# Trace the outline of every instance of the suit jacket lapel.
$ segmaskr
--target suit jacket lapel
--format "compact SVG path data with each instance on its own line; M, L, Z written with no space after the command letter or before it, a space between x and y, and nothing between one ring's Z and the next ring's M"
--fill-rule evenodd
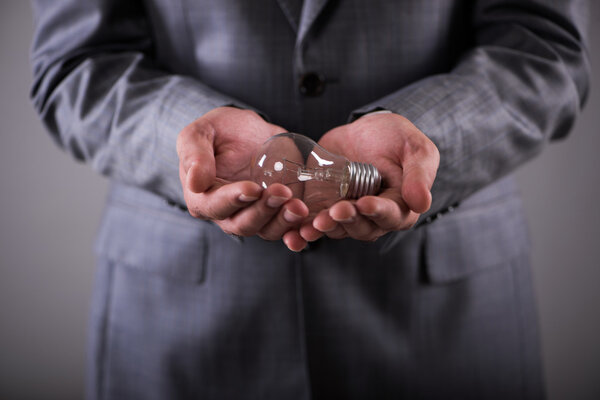
M303 0L277 0L279 5L288 21L291 26L296 33L298 33L298 26L299 26L301 11L302 13Z
M329 0L277 0L282 10L288 21L296 33L295 56L294 67L297 73L304 70L302 54L307 34L315 21Z
M302 7L301 14L298 26L297 37L297 45L302 46L307 34L317 17L321 12L324 8L328 1L329 0L304 0Z

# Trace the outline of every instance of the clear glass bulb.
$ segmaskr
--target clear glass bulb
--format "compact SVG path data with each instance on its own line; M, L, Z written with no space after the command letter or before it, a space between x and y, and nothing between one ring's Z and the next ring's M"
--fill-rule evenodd
M377 194L381 185L381 177L377 169L371 164L352 162L342 156L330 153L308 137L294 133L281 133L270 138L263 144L252 159L251 170L252 179L264 188L274 183L281 183L293 190L294 197L304 200L312 215L342 199L350 199Z

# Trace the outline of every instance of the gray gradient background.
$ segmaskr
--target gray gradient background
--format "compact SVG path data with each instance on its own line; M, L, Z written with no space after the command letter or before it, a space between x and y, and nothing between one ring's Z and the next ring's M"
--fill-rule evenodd
M76 399L82 397L87 318L94 266L92 246L107 190L107 181L58 150L42 127L28 99L31 78L28 56L32 32L32 15L26 0L1 0L0 7L0 317L0 399ZM548 391L551 399L600 399L600 212L598 208L600 174L600 90L595 90L570 137L564 142L550 145L542 155L523 168L518 174L530 223L534 246L534 273L541 320L543 351ZM593 5L590 49L596 83L600 78L600 2L592 1Z

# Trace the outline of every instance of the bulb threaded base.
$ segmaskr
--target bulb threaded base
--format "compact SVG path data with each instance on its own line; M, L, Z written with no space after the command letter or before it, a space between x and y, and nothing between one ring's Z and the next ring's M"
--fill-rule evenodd
M381 187L382 179L380 174L376 167L371 164L356 162L349 162L349 186L345 197L349 199L355 199L369 195L376 195L379 191Z

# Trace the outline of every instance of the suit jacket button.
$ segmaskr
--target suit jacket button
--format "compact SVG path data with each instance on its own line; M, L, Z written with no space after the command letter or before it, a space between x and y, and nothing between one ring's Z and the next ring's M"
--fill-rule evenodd
M325 85L325 81L323 76L315 72L307 72L309 73L302 74L299 81L299 89L301 94L307 96L312 97L320 95L324 91Z

